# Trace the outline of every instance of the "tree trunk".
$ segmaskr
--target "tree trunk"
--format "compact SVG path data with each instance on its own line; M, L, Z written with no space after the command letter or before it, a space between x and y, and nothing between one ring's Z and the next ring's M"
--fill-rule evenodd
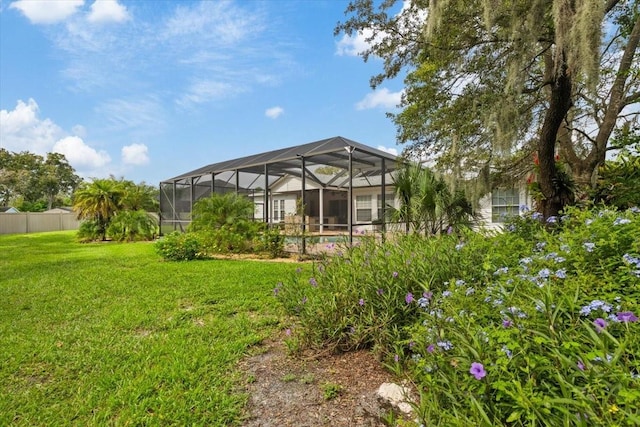
M570 202L573 196L565 188L557 186L559 174L555 161L555 148L559 130L567 113L571 106L572 81L567 71L566 62L563 61L550 86L549 104L545 115L539 140L537 145L539 164L539 175L538 180L542 194L539 208L544 217L557 216L564 206Z

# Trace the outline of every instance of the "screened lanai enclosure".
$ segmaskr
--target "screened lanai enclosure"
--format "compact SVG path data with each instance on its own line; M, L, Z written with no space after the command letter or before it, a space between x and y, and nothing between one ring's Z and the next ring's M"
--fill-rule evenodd
M254 219L286 230L298 230L311 235L326 236L337 235L348 236L353 241L353 235L373 231L385 231L385 211L394 205L393 186L393 173L397 167L397 159L393 155L345 138L340 136L218 163L214 163L160 182L161 234L177 230L184 231L189 223L194 203L215 193L235 192L251 199L255 205Z

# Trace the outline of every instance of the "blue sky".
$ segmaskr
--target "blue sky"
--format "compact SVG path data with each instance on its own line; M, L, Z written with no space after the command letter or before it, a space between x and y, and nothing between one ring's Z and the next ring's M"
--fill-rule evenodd
M356 54L363 37L351 39L332 35L336 23L345 19L346 0L190 1L138 0L0 0L0 146L11 151L62 152L82 177L116 176L152 184L210 163L340 135L377 148L395 150L395 127L384 113L394 110L401 97L402 81L385 82L375 93L369 86L369 78L381 70L381 61L373 58L366 64Z

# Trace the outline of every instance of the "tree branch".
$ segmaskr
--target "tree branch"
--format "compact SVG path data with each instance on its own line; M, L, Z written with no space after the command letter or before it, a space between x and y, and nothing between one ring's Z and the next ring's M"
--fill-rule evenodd
M609 13L620 1L621 0L609 0L605 6L605 14Z
M624 98L623 102L621 106L620 111L627 105L640 101L640 91L633 93Z

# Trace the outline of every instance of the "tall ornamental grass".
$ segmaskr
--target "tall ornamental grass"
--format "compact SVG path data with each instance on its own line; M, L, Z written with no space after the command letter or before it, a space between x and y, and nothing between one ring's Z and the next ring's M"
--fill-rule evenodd
M478 232L425 239L406 237L380 245L372 240L319 262L311 276L301 273L275 289L279 299L296 318L289 340L303 345L330 346L341 349L373 347L391 368L408 376L421 396L414 406L420 422L430 426L619 426L640 424L640 306L640 210L633 208L626 211L603 210L587 211L571 210L561 218L552 217L544 223L537 215L528 213L506 225L506 232L489 237Z

